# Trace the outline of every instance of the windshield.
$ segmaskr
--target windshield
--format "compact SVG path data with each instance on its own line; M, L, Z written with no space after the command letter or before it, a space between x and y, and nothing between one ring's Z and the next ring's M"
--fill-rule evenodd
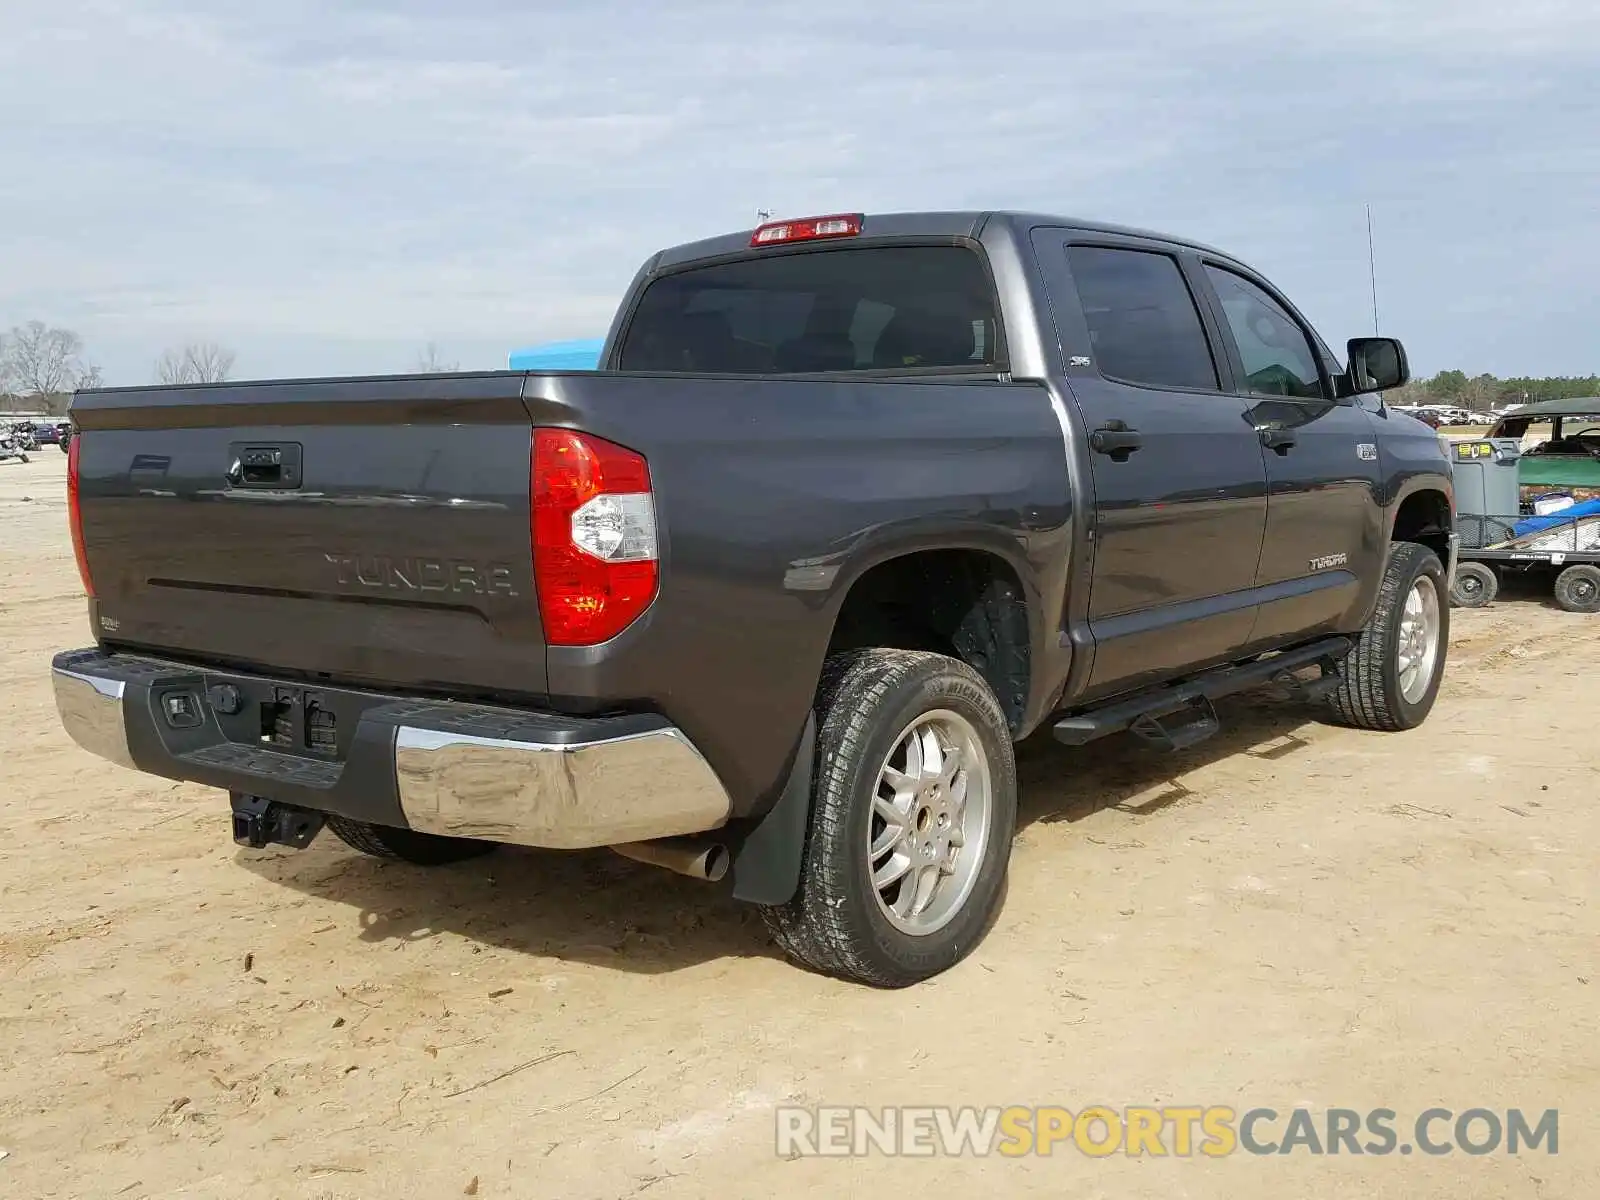
M985 266L976 251L960 246L887 246L766 255L673 273L649 283L625 333L618 366L636 371L770 374L932 368L996 369L999 360L996 302Z

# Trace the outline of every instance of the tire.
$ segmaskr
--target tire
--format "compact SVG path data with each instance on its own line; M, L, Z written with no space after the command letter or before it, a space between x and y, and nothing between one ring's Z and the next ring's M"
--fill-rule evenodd
M401 861L423 866L444 865L480 857L496 849L496 843L471 839L455 838L358 821L330 814L326 823L338 838L354 849L377 858Z
M1328 699L1336 721L1355 728L1391 732L1414 728L1424 722L1436 700L1447 657L1449 634L1449 615L1443 567L1435 552L1420 544L1399 541L1390 547L1376 606L1355 647L1339 665L1340 685ZM1416 660L1417 674L1402 682L1401 651L1410 656L1415 646L1406 618L1407 603L1415 593L1423 610L1431 614L1431 656L1424 646Z
M819 972L879 987L904 987L932 977L962 960L980 940L1000 907L1016 820L1016 769L1010 729L994 693L974 670L956 659L929 652L874 649L831 655L824 667L817 699L819 725L811 809L797 894L786 904L762 910L776 941L789 956ZM918 737L917 761L910 759L912 734L923 729L936 740ZM961 767L951 762L951 747L959 747ZM918 868L893 880L893 869ZM874 886L874 863L885 879Z
M28 455L25 453L19 453L18 457L22 463L26 464L30 462Z
M1554 587L1554 594L1557 603L1564 611L1589 614L1600 612L1600 567L1589 564L1576 564L1566 568L1557 577Z
M1494 569L1485 564L1477 562L1458 562L1456 576L1450 588L1450 602L1453 606L1463 608L1480 608L1491 604L1498 594L1499 580Z

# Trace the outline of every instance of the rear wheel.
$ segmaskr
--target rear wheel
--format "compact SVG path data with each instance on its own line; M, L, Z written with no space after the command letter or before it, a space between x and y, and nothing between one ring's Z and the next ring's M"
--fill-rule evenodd
M1399 541L1391 546L1375 609L1355 647L1339 665L1340 685L1328 700L1338 722L1361 729L1395 731L1414 728L1424 722L1437 697L1447 655L1450 610L1445 599L1444 569L1434 551L1420 544Z
M1554 591L1556 601L1561 608L1569 612L1582 613L1600 612L1600 567L1588 564L1576 564L1565 569L1556 579Z
M1481 608L1491 603L1498 593L1499 579L1492 567L1478 562L1458 563L1456 575L1450 590L1450 601L1454 606L1464 608Z
M964 958L980 939L1000 904L1015 822L1017 784L1009 726L991 689L967 664L936 653L866 649L829 658L818 695L819 732L813 800L799 887L790 903L763 910L776 939L788 954L816 970L878 986L904 987L937 974Z
M326 824L341 840L354 849L375 857L426 866L444 865L486 855L496 849L496 843L470 839L454 838L353 820L342 816L330 815Z

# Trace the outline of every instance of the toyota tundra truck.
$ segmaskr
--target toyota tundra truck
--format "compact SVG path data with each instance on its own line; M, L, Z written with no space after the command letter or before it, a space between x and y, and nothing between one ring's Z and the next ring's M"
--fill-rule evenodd
M60 720L79 745L122 766L227 792L236 842L305 847L325 826L356 851L425 865L464 860L506 844L563 849L602 847L714 882L764 910L779 946L801 964L873 986L907 986L961 961L997 914L1014 835L1018 787L1013 744L1039 731L1074 746L1124 731L1168 749L1214 734L1219 696L1274 683L1362 730L1407 731L1428 717L1445 667L1456 536L1451 469L1435 431L1383 403L1410 373L1399 341L1356 337L1340 362L1282 291L1235 256L1176 237L1037 214L932 212L784 220L656 253L639 271L613 320L598 371L462 373L84 390L71 404L69 519L95 644L53 659Z

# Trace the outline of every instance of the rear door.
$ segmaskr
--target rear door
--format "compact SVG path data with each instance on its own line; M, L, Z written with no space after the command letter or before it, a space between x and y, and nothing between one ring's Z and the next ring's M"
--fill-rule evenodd
M1204 282L1225 332L1225 347L1239 395L1262 442L1268 488L1266 531L1255 579L1261 609L1250 640L1260 646L1348 627L1352 613L1362 609L1381 571L1385 542L1377 436L1358 398L1336 400L1328 355L1309 325L1269 283L1238 264L1207 260L1203 265Z
M1241 398L1226 387L1210 311L1197 302L1177 250L1130 239L1075 237L1055 230L1053 246L1040 246L1072 391L1089 437L1094 498L1093 559L1088 618L1096 649L1085 696L1109 693L1229 656L1246 640L1256 617L1252 593L1266 517L1265 475L1260 446Z

